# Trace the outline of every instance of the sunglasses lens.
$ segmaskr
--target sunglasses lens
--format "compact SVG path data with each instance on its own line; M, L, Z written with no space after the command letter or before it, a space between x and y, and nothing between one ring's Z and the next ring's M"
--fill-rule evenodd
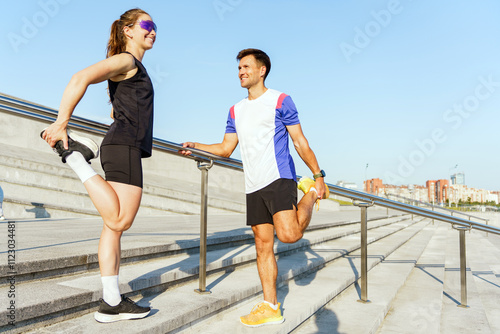
M157 27L155 23L152 21L148 20L146 21L140 21L140 25L141 27L149 32L151 32L151 30L155 30L156 33L157 31Z

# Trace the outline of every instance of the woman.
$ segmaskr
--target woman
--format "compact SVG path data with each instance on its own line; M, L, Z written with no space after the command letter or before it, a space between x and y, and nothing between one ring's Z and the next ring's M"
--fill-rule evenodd
M150 79L141 62L146 51L152 48L156 38L157 29L151 18L144 10L133 9L126 12L112 24L107 50L107 58L75 74L70 81L64 92L56 121L41 133L42 137L79 176L104 222L99 244L98 255L103 291L99 309L95 314L95 319L100 322L111 322L119 320L143 318L149 314L151 308L139 306L119 293L120 240L123 232L130 228L139 208L142 195L142 171L141 158L151 157L152 150L153 100L153 87ZM114 120L101 144L101 164L105 173L105 180L95 173L88 161L98 156L98 147L91 139L81 137L67 130L67 125L76 106L83 96L88 86L108 79L109 93L113 108L112 115Z

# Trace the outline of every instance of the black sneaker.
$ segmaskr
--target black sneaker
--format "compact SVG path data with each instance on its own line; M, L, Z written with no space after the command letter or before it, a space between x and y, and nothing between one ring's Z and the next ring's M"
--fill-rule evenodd
M118 305L113 307L108 304L102 299L100 299L100 304L99 309L94 315L95 320L102 323L107 323L122 320L134 319L138 319L146 317L150 312L150 307L142 307L133 302L131 299L122 295L122 300Z
M75 151L80 152L88 162L92 159L97 158L99 153L99 147L92 139L88 138L82 137L68 129L67 131L68 139L68 150L65 149L62 141L58 141L53 148L54 152L58 153L61 158L63 163L67 162L66 161L66 157ZM43 130L40 135L42 137L44 130Z

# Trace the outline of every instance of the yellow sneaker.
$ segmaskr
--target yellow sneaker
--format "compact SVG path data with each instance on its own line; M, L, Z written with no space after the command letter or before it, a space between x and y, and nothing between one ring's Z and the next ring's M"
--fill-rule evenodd
M264 302L261 302L253 307L252 311L248 315L240 317L241 323L249 327L258 327L263 325L278 324L282 323L285 320L281 314L281 305L279 302L277 311L270 307L270 305Z
M306 177L302 177L299 181L298 185L298 189L302 191L306 194L310 191L311 188L315 186L315 181L311 179ZM328 186L326 186L326 190L321 199L325 199L329 197L330 192ZM319 209L319 205L320 199L319 197L316 201L316 208L317 212Z
M297 186L299 190L303 191L304 194L307 194L310 190L310 188L315 186L315 181L307 177L302 177L299 181L298 186Z

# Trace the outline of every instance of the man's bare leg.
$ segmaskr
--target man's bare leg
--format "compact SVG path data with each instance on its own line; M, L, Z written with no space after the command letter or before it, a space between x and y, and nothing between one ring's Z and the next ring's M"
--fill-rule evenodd
M255 242L257 257L257 266L263 290L264 300L274 305L278 304L277 299L276 282L278 271L276 260L274 253L274 226L271 224L260 224L252 226L252 229L254 233Z
M312 191L307 194L305 194L297 206L297 210L295 207L291 210L287 210L278 212L273 215L274 226L276 229L276 233L279 240L286 243L293 243L301 239L311 220L314 206L317 199L317 195L316 192Z

